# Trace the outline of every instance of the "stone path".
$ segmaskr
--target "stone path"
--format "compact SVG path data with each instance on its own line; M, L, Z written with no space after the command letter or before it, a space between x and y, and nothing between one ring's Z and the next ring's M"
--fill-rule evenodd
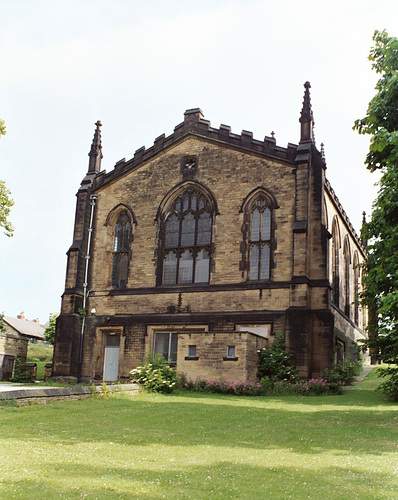
M71 386L55 387L36 385L38 386L32 386L14 383L0 383L0 400L21 399L47 398L56 397L92 395L92 386ZM136 393L140 390L138 384L119 384L117 390L123 392ZM97 385L96 390L97 393L102 393L102 387ZM116 387L109 384L109 388Z
M355 385L364 380L364 378L378 365L365 365L361 373L353 385Z

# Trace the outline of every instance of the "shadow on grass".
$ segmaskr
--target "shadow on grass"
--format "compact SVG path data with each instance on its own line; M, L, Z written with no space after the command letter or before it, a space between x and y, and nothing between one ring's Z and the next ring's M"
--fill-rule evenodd
M396 498L393 492L398 493L397 480L391 481L391 475L381 472L366 473L362 470L343 466L329 467L304 467L276 466L271 463L255 466L225 460L202 465L193 465L177 468L170 464L159 461L155 466L142 463L135 465L130 462L116 467L108 467L77 463L69 464L58 463L52 464L49 471L33 480L24 478L12 481L5 480L2 484L4 498L14 498L19 492L23 492L24 498L72 498L76 497L95 498L191 498L197 499L222 498L324 498L332 499L351 498L371 499L380 498Z
M386 453L396 453L398 438L398 406L385 402L373 406L363 403L361 391L358 387L345 396L313 398L298 397L264 398L243 398L182 392L176 395L166 396L141 394L137 396L112 398L108 400L98 399L54 403L48 406L2 409L0 413L0 437L9 440L36 440L54 443L93 442L112 442L128 446L151 446L155 444L174 447L206 446L227 448L272 449L288 449L295 453L318 454L330 451L375 455Z

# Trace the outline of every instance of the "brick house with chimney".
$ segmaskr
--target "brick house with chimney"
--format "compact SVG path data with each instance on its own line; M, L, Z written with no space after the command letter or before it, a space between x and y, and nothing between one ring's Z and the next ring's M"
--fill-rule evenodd
M45 326L41 325L39 319L27 320L23 311L15 318L4 316L2 317L0 333L0 380L7 380L12 377L16 358L20 359L22 363L26 363L29 341L44 341Z
M214 129L199 109L189 109L171 135L157 137L152 147L138 149L132 159L118 161L110 172L101 170L102 150L100 122L97 123L89 158L89 167L78 191L73 243L69 250L65 288L56 334L53 375L108 381L128 377L130 370L142 363L148 352L160 353L190 377L221 378L228 380L255 380L257 349L272 342L276 333L283 333L294 363L302 377L317 377L322 369L349 355L351 346L365 337L366 313L357 302L361 287L360 264L365 260L365 250L325 175L326 165L323 153L316 148L313 132L313 117L307 81L300 119L301 129L299 145L278 146L273 136L257 141L249 130L235 135L226 124Z

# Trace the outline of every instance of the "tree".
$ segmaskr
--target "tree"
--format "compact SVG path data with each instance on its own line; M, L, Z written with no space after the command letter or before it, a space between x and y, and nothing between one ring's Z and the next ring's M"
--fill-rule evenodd
M3 322L4 315L4 311L3 313L0 313L0 332L6 332L6 329Z
M6 134L6 129L4 120L0 119L0 138L1 140L1 136Z
M364 226L362 237L369 242L367 249L368 255L364 268L364 290L361 297L362 303L369 309L368 345L378 356L380 360L390 363L398 363L398 151L398 38L388 36L386 31L375 31L373 38L375 45L370 52L369 58L372 62L372 67L380 76L376 88L376 94L369 104L366 117L356 121L354 127L359 133L371 135L370 147L366 159L367 168L372 172L380 171L381 176L378 195L373 205L371 220ZM383 373L391 376L383 386L388 395L398 400L398 367Z
M11 192L6 186L4 181L0 181L0 227L4 229L4 233L8 236L11 237L14 230L13 226L8 220L11 207L15 204L11 197ZM4 120L0 119L0 140L1 136L6 134L6 129Z
M55 341L56 321L59 315L59 313L55 313L50 316L49 323L45 330L44 337L45 335L45 340L49 343L53 345Z

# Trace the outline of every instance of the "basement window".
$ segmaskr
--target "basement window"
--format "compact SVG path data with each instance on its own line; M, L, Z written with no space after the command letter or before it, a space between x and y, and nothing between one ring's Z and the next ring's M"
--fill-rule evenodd
M236 353L235 346L228 346L227 349L227 358L234 358L236 357Z
M223 356L223 361L238 361L238 359L240 358L236 357L236 349L234 345L229 345L231 346L227 346L227 354L224 358Z

